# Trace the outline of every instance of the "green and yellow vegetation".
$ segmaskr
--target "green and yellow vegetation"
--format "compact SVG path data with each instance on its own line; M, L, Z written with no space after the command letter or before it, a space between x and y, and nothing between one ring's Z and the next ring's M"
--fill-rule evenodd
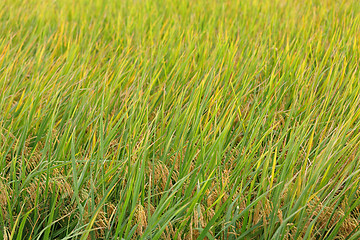
M360 2L356 0L160 0L1 0L0 8L0 239L209 239L360 239Z

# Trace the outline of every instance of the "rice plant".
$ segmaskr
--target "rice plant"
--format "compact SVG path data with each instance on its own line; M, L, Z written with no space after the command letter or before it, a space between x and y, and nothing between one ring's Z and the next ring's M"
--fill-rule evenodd
M360 239L360 2L356 0L140 0L1 0L0 8L0 238L5 239L223 239Z

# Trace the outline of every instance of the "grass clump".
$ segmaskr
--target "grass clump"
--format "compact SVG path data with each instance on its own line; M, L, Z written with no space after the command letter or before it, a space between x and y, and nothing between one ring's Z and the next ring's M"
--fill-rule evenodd
M316 0L275 1L265 0L241 1L194 0L134 1L6 0L0 3L0 234L3 239L355 239L360 238L360 150L360 78L359 74L360 44L360 5L358 1Z

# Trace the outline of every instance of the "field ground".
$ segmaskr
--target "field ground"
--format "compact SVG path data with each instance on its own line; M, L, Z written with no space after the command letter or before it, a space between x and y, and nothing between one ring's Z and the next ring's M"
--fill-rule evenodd
M360 239L360 73L360 2L356 0L248 0L125 0L121 1L91 0L2 0L0 7L0 239L275 239Z

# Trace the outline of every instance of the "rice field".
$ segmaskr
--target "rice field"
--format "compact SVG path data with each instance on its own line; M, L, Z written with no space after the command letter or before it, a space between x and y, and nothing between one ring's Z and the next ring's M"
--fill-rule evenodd
M360 240L360 2L356 0L153 0L1 0L0 5L0 240L38 239L258 239L262 240L333 239Z

